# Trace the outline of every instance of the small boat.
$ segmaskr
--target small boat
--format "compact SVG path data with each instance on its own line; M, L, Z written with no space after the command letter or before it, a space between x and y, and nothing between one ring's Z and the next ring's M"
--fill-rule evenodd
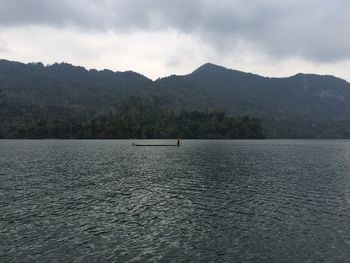
M169 147L170 146L174 146L178 147L181 145L174 144L176 145L172 144L171 145L169 144L134 144L133 142L133 146L145 146L149 147L154 146L160 147L158 146L165 146Z
M179 147L180 145L180 139L177 139L177 144L136 144L134 143L131 145L136 146L151 147L156 147L165 146L169 147L169 146L173 147L171 146Z

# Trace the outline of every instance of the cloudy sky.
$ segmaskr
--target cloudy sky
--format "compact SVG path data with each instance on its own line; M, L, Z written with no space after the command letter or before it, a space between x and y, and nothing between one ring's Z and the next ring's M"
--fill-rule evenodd
M350 80L350 0L162 0L0 0L0 58L25 62L41 61L47 64L58 62L66 62L87 67L100 69L107 68L115 71L134 70L154 79L171 74L184 74L192 71L203 63L210 62L231 68L271 76L287 76L302 72L308 73L331 74Z

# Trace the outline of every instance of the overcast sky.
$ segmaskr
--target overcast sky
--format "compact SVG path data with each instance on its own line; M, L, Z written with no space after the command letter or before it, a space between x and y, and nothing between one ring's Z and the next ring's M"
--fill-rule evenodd
M350 0L162 0L0 0L0 58L25 62L41 61L46 64L57 62L66 62L87 67L100 69L107 68L115 71L134 70L154 79L171 74L187 74L203 63L210 62L231 68L271 76L287 76L302 72L308 73L331 74L350 80Z

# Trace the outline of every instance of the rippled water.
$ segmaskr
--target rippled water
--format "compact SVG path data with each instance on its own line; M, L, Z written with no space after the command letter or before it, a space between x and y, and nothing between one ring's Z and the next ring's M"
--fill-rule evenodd
M350 141L183 141L182 147L131 147L132 141L20 141L2 140L0 144L0 262L35 262L105 261L124 262L128 261L221 262L348 262L350 258Z

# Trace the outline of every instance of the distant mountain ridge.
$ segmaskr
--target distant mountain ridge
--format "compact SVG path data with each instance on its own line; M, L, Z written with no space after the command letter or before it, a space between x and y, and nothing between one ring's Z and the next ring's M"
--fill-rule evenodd
M295 113L302 114L309 114L311 110L315 113L322 113L321 118L331 110L339 114L337 118L345 117L347 113L350 113L350 103L346 103L350 98L350 84L344 80L331 76L324 76L308 74L299 74L285 78L272 78L264 77L254 74L229 69L211 64L205 64L189 75L181 76L173 76L158 80L160 85L174 90L179 94L193 91L194 90L201 91L198 94L198 103L207 106L210 104L215 103L225 108L232 114L256 114L260 116L267 114L276 114L280 109L284 113L291 110ZM330 108L323 108L324 104L330 106ZM290 104L295 104L292 109Z
M182 110L194 110L203 111L209 108L220 108L224 110L231 116L242 116L246 115L261 119L268 138L350 138L350 83L342 79L327 75L301 74L283 78L272 78L230 69L209 63L203 65L189 74L180 76L174 75L153 81L138 73L130 71L124 72L115 72L107 70L90 70L64 63L45 66L41 63L30 63L26 64L4 60L0 60L0 125L13 127L17 123L23 123L29 119L42 118L58 119L71 118L76 118L82 121L87 121L97 115L101 115L122 102L132 96L147 97L158 96L160 103L160 107L174 110L178 113Z

